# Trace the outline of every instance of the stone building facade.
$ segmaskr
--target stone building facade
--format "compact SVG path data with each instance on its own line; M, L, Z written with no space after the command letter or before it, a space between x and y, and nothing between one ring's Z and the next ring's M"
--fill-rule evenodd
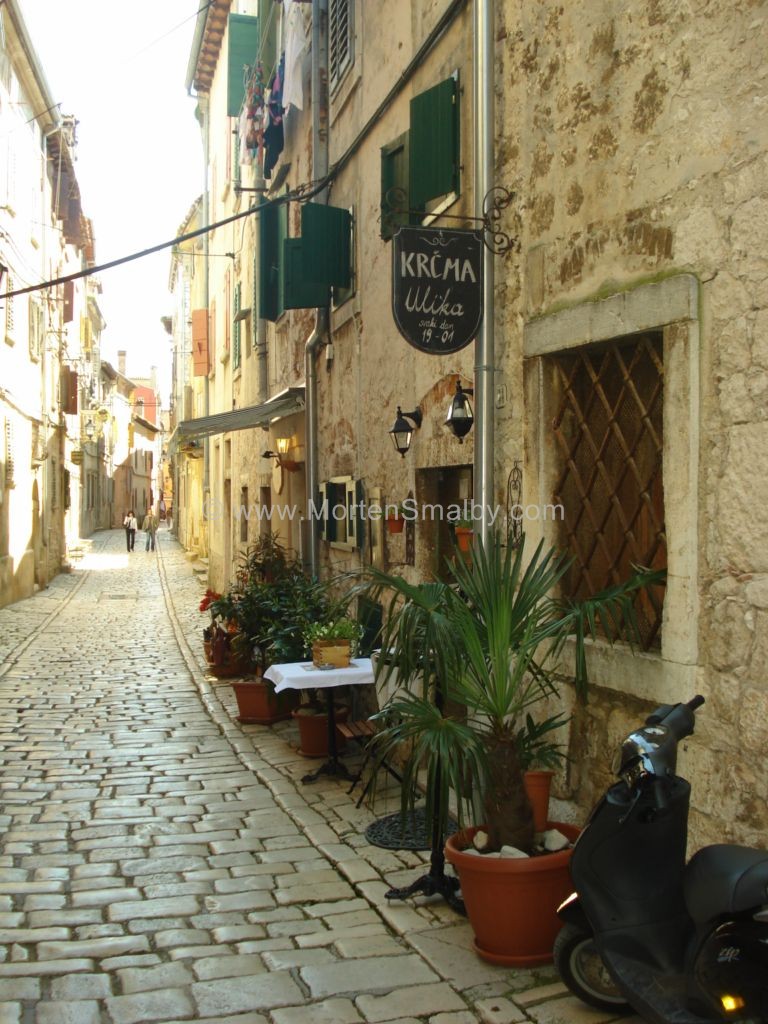
M494 326L494 504L508 527L516 507L532 511L523 524L530 541L544 537L574 554L567 592L578 597L624 577L635 562L668 568L668 583L637 606L643 641L633 653L625 644L594 643L590 649L591 698L587 707L575 706L567 742L571 758L558 791L585 812L611 775L605 755L652 705L706 695L696 737L683 754L683 770L696 773L691 842L762 841L768 819L768 785L760 766L768 731L766 523L762 464L766 457L764 267L766 134L762 69L767 17L760 4L650 1L637 5L497 0L495 7L495 183L515 195L498 223L518 244L495 261ZM303 57L285 71L301 107L289 105L282 125L284 146L265 186L268 201L299 200L217 230L209 239L204 308L208 348L206 416L230 417L206 424L203 493L220 513L208 519L212 585L226 585L238 554L262 526L232 516L243 498L259 507L301 507L305 499L306 422L301 409L270 417L267 402L305 385L305 346L318 322L311 302L292 308L288 248L272 282L264 277L270 231L295 240L294 251L308 244L303 211L319 166L311 141L328 141L329 206L352 213L352 278L329 302L329 332L317 354L319 495L346 503L414 500L440 507L473 498L473 431L460 443L442 424L457 383L472 388L476 355L471 346L449 356L426 355L410 348L397 332L391 310L392 229L407 219L446 228L474 225L472 3L448 0L375 4L329 0L328 97L310 94L310 5L217 1L199 16L188 81L202 99L209 168L203 223L246 210L252 193L234 188L231 143L243 106L228 106L233 73L262 59L267 80L287 39ZM327 572L375 563L417 579L438 575L453 538L448 524L422 520L389 537L380 522L354 523L342 516L341 523L279 524L275 531L295 544L317 528L321 567ZM419 177L432 138L424 110L454 157L436 192ZM388 432L398 406L423 415L405 459L394 452ZM231 47L232 16L258 19L249 59ZM238 171L241 188L257 188L259 168L250 165ZM294 457L264 461L282 436ZM234 324L249 325L236 361ZM409 188L403 207L392 201L392 184ZM332 262L331 243L314 263Z

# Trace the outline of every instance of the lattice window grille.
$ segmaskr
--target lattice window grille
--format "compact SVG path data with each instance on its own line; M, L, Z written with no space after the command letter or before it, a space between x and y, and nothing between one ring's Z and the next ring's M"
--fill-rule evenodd
M574 561L565 583L569 596L579 600L629 577L634 565L665 567L667 559L663 491L663 338L658 332L553 357L560 392L553 427L560 458L560 469L552 499L566 508L562 528ZM653 588L640 594L634 605L644 650L660 645L664 589Z

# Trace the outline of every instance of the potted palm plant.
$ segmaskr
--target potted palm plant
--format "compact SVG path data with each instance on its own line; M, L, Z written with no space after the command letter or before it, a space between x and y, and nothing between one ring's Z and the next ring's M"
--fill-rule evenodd
M547 699L558 698L560 664L568 639L575 639L575 682L577 695L584 700L586 689L585 639L601 632L610 637L636 631L633 603L641 587L662 582L663 572L638 571L631 579L578 604L556 598L556 587L571 563L568 557L539 545L528 561L523 537L518 544L506 543L494 533L486 545L476 540L468 560L454 559L448 581L411 585L399 577L372 570L374 590L391 594L381 645L388 655L378 662L377 681L400 687L377 715L384 725L375 742L377 765L404 749L402 802L404 814L412 807L418 773L425 770L427 813L436 823L435 833L445 835L452 794L460 825L477 820L483 825L485 849L498 856L480 856L472 844L479 827L467 828L449 840L445 852L459 875L460 887L481 956L496 963L530 964L548 961L557 926L555 908L569 890L568 851L531 858L536 832L524 780L526 754L543 742L543 734L564 722L555 715L547 729L536 726L533 711ZM523 892L535 892L538 902L525 910L520 891L513 891L511 906L504 902L508 882L523 878ZM420 892L443 891L433 883L442 866L433 848L431 870ZM557 828L569 839L575 838L577 830L563 824ZM476 892L472 873L488 866ZM522 856L498 857L502 849L518 851Z

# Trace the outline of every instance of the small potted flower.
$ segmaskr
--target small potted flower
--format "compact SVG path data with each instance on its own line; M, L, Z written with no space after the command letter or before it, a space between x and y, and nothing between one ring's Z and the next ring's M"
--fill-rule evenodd
M305 630L304 637L307 646L311 648L313 664L320 668L327 666L348 667L356 652L357 645L362 637L362 625L345 615L326 622L317 622L312 624Z
M472 519L460 518L453 522L456 541L459 550L466 553L470 550L471 541L473 534L473 523Z
M210 607L213 602L219 600L222 595L208 587L199 605L199 610L202 614L209 610L211 614L211 623L203 629L203 634L204 650L206 661L210 664L213 660L213 643L215 638L216 624L216 617Z
M408 507L401 503L386 506L386 515L385 519L388 532L394 534L401 533L407 520L405 514L409 511Z

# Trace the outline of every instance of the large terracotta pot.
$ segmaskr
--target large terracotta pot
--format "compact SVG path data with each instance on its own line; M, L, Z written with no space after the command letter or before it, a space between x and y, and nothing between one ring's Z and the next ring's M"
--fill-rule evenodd
M534 769L524 772L524 781L525 789L533 810L534 820L534 828L536 832L542 832L546 829L549 816L549 803L551 786L554 770Z
M557 906L574 890L569 871L571 849L529 858L495 858L466 853L463 849L479 829L470 828L451 836L446 843L446 858L456 869L469 920L475 933L475 949L481 958L493 964L523 967L551 963L554 940L561 925L556 913ZM580 830L575 826L559 823L548 823L574 841Z
M244 724L254 724L267 725L290 718L294 709L298 707L300 700L300 691L289 689L277 695L272 684L257 679L248 681L234 682L232 685L238 705L238 721Z
M293 710L292 715L298 726L300 741L299 753L304 756L312 758L327 757L329 753L328 740L328 722L327 713L319 708L312 713L307 713L307 706ZM335 723L344 723L349 715L349 706L336 704L335 709ZM346 745L346 738L336 730L336 737L337 752L344 750Z

